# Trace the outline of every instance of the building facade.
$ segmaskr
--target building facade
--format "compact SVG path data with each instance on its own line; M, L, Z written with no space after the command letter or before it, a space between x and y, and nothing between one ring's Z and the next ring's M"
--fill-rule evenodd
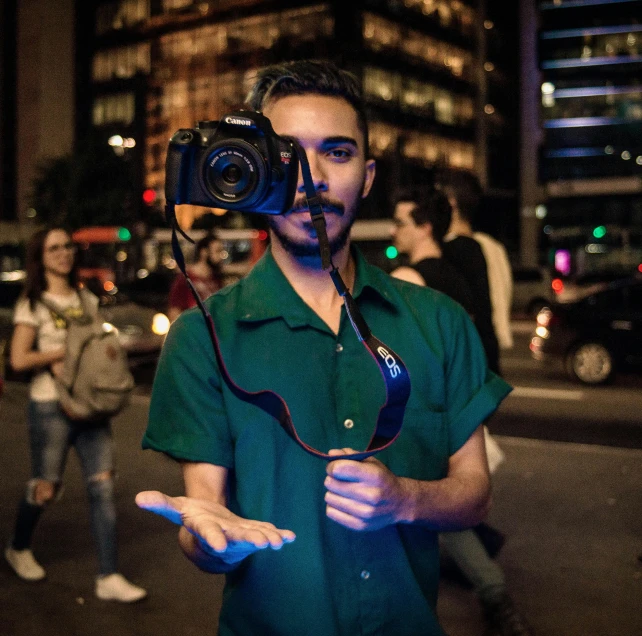
M74 140L74 63L74 33L75 11L74 0L58 0L54 3L43 0L5 0L0 6L0 235L6 240L23 240L34 219L29 204L32 181L42 161L55 158L72 152Z
M532 228L539 226L540 237L548 248L553 262L557 253L562 273L582 273L586 270L628 268L638 264L642 219L642 2L635 0L555 0L525 3L532 7L530 18L536 21L538 31L524 57L538 66L530 71L537 79L531 83L532 96L539 104L537 119L531 114L530 129L524 134L527 165L523 165L522 177L531 181L521 188L527 196L523 210Z
M391 215L389 198L394 187L425 178L426 170L436 165L476 173L484 186L504 199L515 201L516 164L507 157L516 140L517 104L513 70L503 71L502 39L485 3L454 0L366 0L350 2L295 2L243 1L193 2L189 0L112 0L97 4L93 16L95 35L84 58L91 61L87 69L89 90L78 107L79 135L87 127L101 128L123 145L116 150L133 156L150 213L163 201L164 167L168 139L178 128L193 127L198 120L214 120L242 105L257 68L275 61L306 58L330 58L357 75L361 79L369 113L372 152L379 162L378 182L364 209L364 216L377 219ZM498 26L506 13L499 13Z
M78 142L98 130L132 168L141 219L160 223L163 200L164 168L168 139L180 127L193 127L198 120L214 120L242 105L257 68L272 62L312 57L332 59L361 78L371 126L371 149L379 164L378 179L362 213L366 219L391 216L390 197L395 188L424 179L432 167L475 172L492 200L481 225L510 243L517 237L517 173L518 113L516 6L510 10L497 0L365 0L320 2L257 0L62 0L52 3L43 0L9 1L2 20L3 38L0 90L4 132L0 147L3 159L1 219L24 221L29 211L30 183L41 160L71 152Z

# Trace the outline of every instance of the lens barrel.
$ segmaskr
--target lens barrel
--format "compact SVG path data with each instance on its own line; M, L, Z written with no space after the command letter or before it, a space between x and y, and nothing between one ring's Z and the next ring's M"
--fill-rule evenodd
M203 168L203 179L205 187L214 200L224 203L226 207L234 206L243 207L251 206L261 200L268 185L267 170L265 160L253 145L240 139L227 139L213 145L208 151Z

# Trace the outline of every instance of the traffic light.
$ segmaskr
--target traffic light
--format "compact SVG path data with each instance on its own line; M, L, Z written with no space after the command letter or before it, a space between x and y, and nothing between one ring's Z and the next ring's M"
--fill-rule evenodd
M154 189L148 188L143 191L142 197L145 204L149 206L153 204L155 202L156 198L156 193Z
M593 233L594 238L599 239L603 238L606 235L607 231L605 226L601 225L594 228Z
M385 253L386 257L391 260L396 258L398 256L398 252L397 248L391 245L386 248Z
M119 227L117 231L117 233L118 239L124 242L129 241L131 238L131 233L127 228L123 227Z

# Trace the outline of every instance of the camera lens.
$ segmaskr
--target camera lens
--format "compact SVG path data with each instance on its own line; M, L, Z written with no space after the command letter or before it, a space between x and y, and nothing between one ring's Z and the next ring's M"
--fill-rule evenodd
M226 183L233 185L238 183L242 177L242 171L240 167L233 164L229 164L223 169L221 173L222 177Z
M225 139L214 144L208 151L203 167L203 175L204 185L214 200L220 202L221 206L229 209L246 208L260 201L269 184L264 158L253 145L241 139Z

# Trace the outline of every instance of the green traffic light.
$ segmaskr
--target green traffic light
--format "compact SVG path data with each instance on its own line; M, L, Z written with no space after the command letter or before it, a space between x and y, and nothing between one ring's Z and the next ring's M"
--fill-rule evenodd
M398 250L393 246L388 246L385 251L386 257L389 259L393 259L397 257L398 255Z
M120 227L117 232L118 238L119 240L124 241L129 241L131 238L131 233L128 229L124 227Z
M605 227L606 226L597 226L593 231L593 236L598 239L602 238L606 235L607 231Z

